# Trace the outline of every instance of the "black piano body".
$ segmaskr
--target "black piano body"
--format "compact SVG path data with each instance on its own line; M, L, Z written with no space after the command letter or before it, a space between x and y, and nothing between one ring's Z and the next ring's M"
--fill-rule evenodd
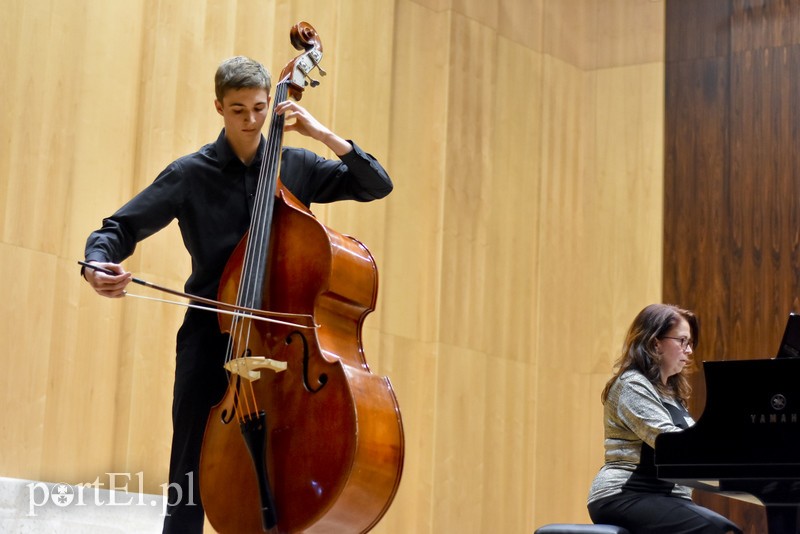
M714 492L753 495L766 507L769 534L800 534L798 519L800 511L800 358L765 359L703 362L706 387L706 405L695 425L685 431L662 434L656 438L655 459L657 477L677 483Z

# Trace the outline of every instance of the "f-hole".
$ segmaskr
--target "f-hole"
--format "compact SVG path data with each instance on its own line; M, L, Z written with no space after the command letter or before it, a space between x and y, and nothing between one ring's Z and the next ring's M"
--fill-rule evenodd
M303 347L303 383L306 390L312 393L315 393L321 390L327 382L328 378L325 373L320 374L318 378L314 381L318 384L312 387L309 372L309 355L308 342L305 336L298 331L294 331L287 336L285 341L286 345L292 344L292 338L296 336L301 340Z

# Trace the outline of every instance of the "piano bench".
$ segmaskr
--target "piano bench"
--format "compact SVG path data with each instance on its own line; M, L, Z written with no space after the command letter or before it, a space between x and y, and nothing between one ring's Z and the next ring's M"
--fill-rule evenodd
M583 524L548 524L537 529L533 534L630 534L626 528L611 525L595 524L591 525Z

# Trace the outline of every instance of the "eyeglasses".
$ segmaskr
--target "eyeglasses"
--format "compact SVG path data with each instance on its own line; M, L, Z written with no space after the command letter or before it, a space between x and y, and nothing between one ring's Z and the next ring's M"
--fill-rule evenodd
M692 339L684 336L680 337L666 336L662 336L662 338L677 340L680 344L681 350L685 351L689 347L694 348L694 344Z

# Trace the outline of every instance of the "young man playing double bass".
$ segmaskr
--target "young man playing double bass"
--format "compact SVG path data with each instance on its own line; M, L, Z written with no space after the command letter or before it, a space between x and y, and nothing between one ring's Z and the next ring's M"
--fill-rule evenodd
M103 226L88 237L85 253L86 261L117 273L113 276L88 268L83 270L84 277L98 294L108 297L122 297L132 276L118 264L133 253L137 243L168 225L174 219L178 220L183 241L192 259L192 272L185 285L186 293L215 300L223 270L233 250L249 228L261 160L266 144L261 132L269 112L271 80L265 68L254 60L240 56L223 61L215 75L216 110L223 117L224 127L217 140L169 164L155 181L103 222ZM173 435L169 473L170 489L164 533L202 533L204 514L200 497L198 470L202 440L210 408L222 398L228 383L223 366L227 343L214 313L189 308L178 334L173 406ZM283 147L280 174L282 183L305 205L343 200L369 201L385 197L392 191L393 185L387 173L373 157L329 130L295 102L285 101L277 105L276 112L285 116L285 131L296 131L321 142L336 154L340 160L327 160L305 149ZM193 495L194 504L186 502L188 495Z

